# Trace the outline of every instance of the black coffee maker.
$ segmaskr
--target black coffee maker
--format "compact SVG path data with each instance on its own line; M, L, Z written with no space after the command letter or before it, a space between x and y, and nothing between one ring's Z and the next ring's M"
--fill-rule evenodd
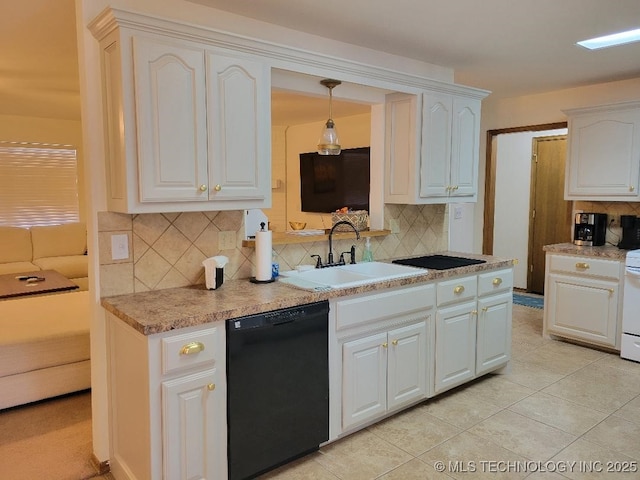
M607 225L607 214L599 213L578 213L575 215L574 236L574 244L582 246L601 246L605 244L606 231Z
M640 249L640 217L636 217L632 215L622 215L620 218L620 223L622 230L622 237L618 245L618 248L623 249Z

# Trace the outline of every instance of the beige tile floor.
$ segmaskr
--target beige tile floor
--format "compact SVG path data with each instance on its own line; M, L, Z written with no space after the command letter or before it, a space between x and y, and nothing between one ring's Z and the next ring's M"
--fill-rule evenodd
M364 480L371 479L423 480L461 478L520 479L640 479L640 364L623 360L616 355L559 341L542 338L542 310L514 305L511 373L503 375L490 375L420 404L350 436L328 445L316 452L265 475L264 479ZM615 472L626 467L633 472ZM441 464L445 467L443 473L436 470Z

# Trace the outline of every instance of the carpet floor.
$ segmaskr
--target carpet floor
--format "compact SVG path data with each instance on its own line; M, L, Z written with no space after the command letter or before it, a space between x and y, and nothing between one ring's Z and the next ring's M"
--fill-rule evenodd
M100 478L96 469L91 463L92 453L91 424L91 395L89 390L27 405L0 411L0 479L23 480L83 480L91 478Z

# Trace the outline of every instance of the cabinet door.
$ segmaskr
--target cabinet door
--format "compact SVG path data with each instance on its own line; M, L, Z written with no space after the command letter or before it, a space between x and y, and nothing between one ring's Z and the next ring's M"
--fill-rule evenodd
M453 102L451 95L430 93L423 96L422 135L420 183L420 197L448 197L451 185L450 181L451 177L450 167L452 134L451 130Z
M207 58L207 99L210 165L209 178L209 198L213 200L258 200L266 203L253 203L254 207L270 207L271 176L270 103L270 72L267 66L261 62L224 56L218 53L208 53Z
M476 375L480 375L507 363L510 359L511 345L512 293L494 295L484 298L478 299L477 340Z
M453 103L451 161L450 196L463 197L475 196L477 191L477 173L479 157L480 114L481 104L479 100L462 97L454 97Z
M619 286L617 282L606 281L592 278L564 275L552 273L548 275L547 288L545 294L547 305L545 309L545 327L546 332L611 347L616 347L617 338L620 335L617 328Z
M424 321L416 324L388 331L388 363L387 380L388 388L387 397L389 410L426 396L426 376L427 360L426 349L427 343L426 324Z
M163 382L162 387L163 419L163 461L164 478L180 480L198 480L226 478L226 394L223 387L218 389L217 385L223 385L219 370L215 368L194 374Z
M342 428L345 429L383 414L386 410L387 382L387 333L380 333L360 339L348 342L343 345L343 395Z
M435 364L435 392L438 393L453 387L473 378L475 374L476 348L476 320L477 314L475 301L460 304L438 310L436 316L436 341Z
M139 193L141 202L182 201L207 201L207 196L201 187L207 183L207 143L204 50L176 43L162 42L144 37L133 37L133 54L135 86L135 100L137 123L138 147Z
M386 96L385 101L385 201L391 203L402 203L406 204L415 202L415 198L417 190L415 177L416 165L420 147L420 97L416 95L394 93Z
M587 198L637 201L640 163L640 109L622 110L623 111L598 112L569 119L569 159L567 171L565 198L570 199Z

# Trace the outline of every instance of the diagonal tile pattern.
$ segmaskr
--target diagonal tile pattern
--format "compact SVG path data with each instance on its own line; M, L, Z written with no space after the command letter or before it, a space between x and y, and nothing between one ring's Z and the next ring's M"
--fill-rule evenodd
M640 478L640 364L620 359L618 355L541 337L543 310L514 305L513 333L514 357L511 372L503 375L490 375L431 399L345 438L323 447L319 451L262 476L266 479L370 480L375 479L430 480L463 479L507 479L548 480L620 478L630 480ZM624 473L606 472L606 466L626 465L635 470ZM445 470L436 472L437 462L444 462Z
M204 283L204 270L201 260L216 255L226 255L230 262L225 268L225 276L230 279L248 278L254 275L255 252L253 248L242 247L242 240L244 236L243 211L222 211L218 212L194 212L128 215L102 211L98 215L98 228L100 236L101 296L105 296L192 285ZM390 226L394 221L399 227L399 231L385 237L372 237L371 242L374 259L382 260L404 256L425 254L447 249L447 213L445 205L387 205L385 209L386 228L391 230ZM281 270L290 270L301 264L313 264L312 254L318 254L326 258L328 251L328 242L275 245L274 250ZM128 234L132 250L129 260L111 261L110 238L111 233ZM364 241L336 240L333 247L336 255L350 250L352 244L356 245L356 260L362 259ZM231 232L235 234L235 248L222 250L218 242L219 232Z

